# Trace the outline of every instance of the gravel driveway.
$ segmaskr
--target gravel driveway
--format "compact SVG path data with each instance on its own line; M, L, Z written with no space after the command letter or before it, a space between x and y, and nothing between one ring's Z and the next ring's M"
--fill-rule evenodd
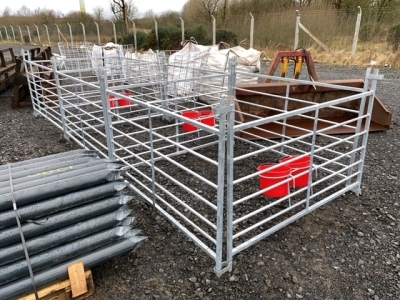
M357 197L350 192L281 230L254 246L234 257L233 271L217 278L213 271L214 262L194 244L149 206L139 199L135 199L131 205L134 210L133 215L138 218L138 226L149 239L136 252L113 260L93 270L96 292L90 299L96 300L115 299L391 299L400 299L400 123L400 69L380 69L385 78L379 85L377 94L393 114L391 129L385 132L372 133L369 139L363 179L362 195ZM61 132L44 119L33 115L31 108L11 110L12 88L0 94L0 165L79 148L74 143L63 139ZM316 69L320 79L337 79L364 78L365 68L349 68L316 64Z

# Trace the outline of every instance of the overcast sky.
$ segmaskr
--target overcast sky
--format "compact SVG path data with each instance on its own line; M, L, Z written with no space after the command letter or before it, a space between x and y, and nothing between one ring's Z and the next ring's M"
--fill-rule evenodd
M16 13L23 5L27 6L29 9L33 10L39 7L42 8L51 9L55 11L60 11L63 13L67 13L71 11L78 11L80 8L80 0L42 0L38 1L30 0L10 0L12 1L1 0L0 11L0 17L7 5L11 10L12 14ZM154 13L158 13L170 10L175 11L180 11L187 0L134 0L133 2L138 9L140 15L142 15L149 10L153 10ZM98 7L103 7L105 15L107 16L111 15L110 6L110 0L85 0L86 13L93 13L93 8Z

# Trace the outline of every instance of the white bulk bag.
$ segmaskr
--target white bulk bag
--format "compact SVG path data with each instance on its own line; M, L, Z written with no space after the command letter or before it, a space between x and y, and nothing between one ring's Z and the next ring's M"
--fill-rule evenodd
M174 53L169 57L168 64L168 92L171 96L175 96L193 95L196 89L196 83L198 83L203 70L207 64L208 55L210 50L210 46L197 45L194 41L189 41L181 50Z
M236 84L247 83L257 83L258 78L253 74L259 72L260 68L260 58L261 52L254 49L246 49L240 46L219 50L210 52L206 69L204 71L204 78L201 82L199 91L201 100L209 104L213 104L218 103L220 98L227 96L228 80L227 76L216 78L207 78L207 75L213 74L213 71L218 71L227 72L229 67L229 59L236 56L237 62L236 68L237 72L245 72L245 75L237 75L236 80Z
M125 58L123 68L124 79L128 82L133 84L138 83L155 82L159 76L159 70L157 60L157 53L150 49L147 51L142 53L136 52L133 53L129 52L125 52Z

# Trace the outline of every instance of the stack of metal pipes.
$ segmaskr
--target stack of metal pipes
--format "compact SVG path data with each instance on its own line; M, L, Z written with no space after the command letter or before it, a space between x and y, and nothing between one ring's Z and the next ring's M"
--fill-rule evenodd
M116 257L135 251L147 237L139 236L140 230L134 228L135 220L126 204L133 198L124 193L128 185L123 176L125 171L120 163L98 158L97 151L83 150L72 151L0 166L0 296L2 300L15 298L33 292L42 287L68 278L67 266L82 260L86 269L92 268Z

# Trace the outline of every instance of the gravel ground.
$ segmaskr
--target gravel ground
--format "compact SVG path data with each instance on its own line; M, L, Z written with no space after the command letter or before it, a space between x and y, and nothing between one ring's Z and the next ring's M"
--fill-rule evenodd
M213 271L214 262L194 244L149 206L139 199L132 201L133 215L138 218L138 226L149 239L136 252L113 260L93 270L96 291L90 299L96 300L113 299L375 299L400 299L400 188L399 184L400 150L400 102L397 97L400 92L400 71L396 69L381 69L380 73L385 74L385 79L379 83L378 95L393 114L392 128L388 132L372 133L369 139L363 179L362 194L358 197L350 192L281 230L235 257L232 272L217 278ZM74 143L63 139L61 133L46 120L34 116L31 108L11 110L12 89L0 93L0 165L79 148ZM320 79L364 78L365 68L349 68L319 65L315 66Z

